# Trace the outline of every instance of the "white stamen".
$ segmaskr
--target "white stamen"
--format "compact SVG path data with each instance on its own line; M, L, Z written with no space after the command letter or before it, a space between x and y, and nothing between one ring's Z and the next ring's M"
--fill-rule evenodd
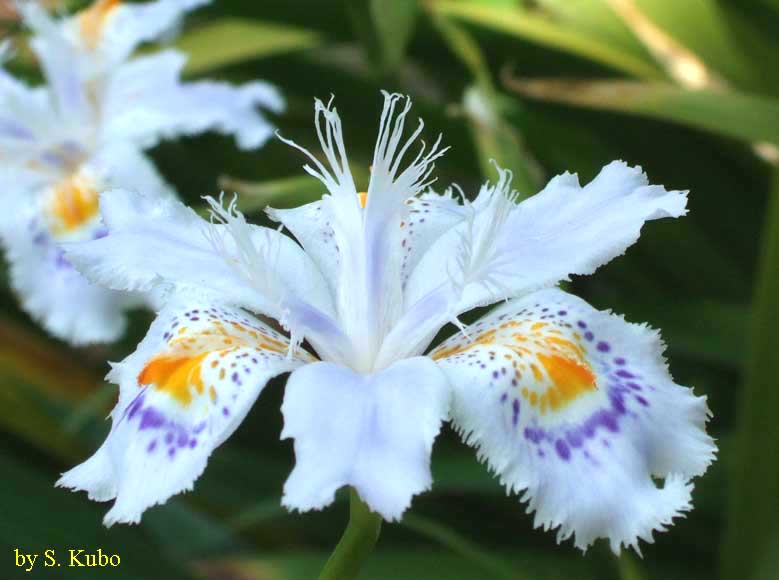
M499 172L499 180L495 185L484 190L473 204L464 199L465 205L469 212L467 219L467 228L460 237L460 248L456 259L457 275L449 274L453 288L461 293L468 284L482 284L492 297L506 294L506 289L497 278L507 257L501 255L497 243L507 219L516 206L517 192L510 189L510 184L513 176L511 172L496 166ZM477 218L488 219L491 227L476 227Z
M322 182L330 193L342 202L351 203L357 207L356 190L349 166L343 138L342 125L336 109L332 107L332 97L326 106L320 99L315 99L315 128L320 145L330 167L330 170L307 149L288 139L283 138L278 132L277 137L286 144L302 152L313 163L314 168L307 164L303 167L305 171ZM321 124L324 117L324 130Z
M210 205L211 227L204 232L216 250L222 255L229 266L267 299L280 307L283 299L283 292L267 273L275 271L275 265L278 261L279 248L276 244L276 257L270 255L272 249L269 246L258 248L252 239L252 226L248 224L244 216L237 208L237 195L234 195L226 209L224 205L224 192L222 192L218 201L209 196L202 198ZM228 247L228 240L232 240L234 247ZM219 226L225 226L223 231Z
M380 129L373 160L373 173L369 187L368 205L379 205L383 211L388 206L397 204L417 195L436 181L429 178L434 168L434 162L448 151L448 147L439 150L442 135L438 136L431 149L426 154L426 145L422 140L420 150L412 162L401 172L400 167L407 152L420 135L424 127L424 122L420 119L416 128L402 146L398 149L402 138L406 118L411 106L411 101L407 96L403 109L395 115L396 106L402 95L383 92L385 100L380 123Z

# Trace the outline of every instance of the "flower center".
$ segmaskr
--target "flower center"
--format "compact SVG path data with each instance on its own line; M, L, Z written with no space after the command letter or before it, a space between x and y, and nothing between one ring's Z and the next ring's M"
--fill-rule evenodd
M51 230L54 235L64 235L69 234L79 229L91 221L97 216L99 207L99 195L94 182L82 173L76 173L67 177L51 189L46 205L50 223Z

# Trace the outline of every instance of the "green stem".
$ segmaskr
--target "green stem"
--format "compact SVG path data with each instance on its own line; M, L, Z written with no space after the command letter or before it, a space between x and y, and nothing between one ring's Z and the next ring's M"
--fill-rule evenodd
M351 580L356 578L362 565L369 555L378 539L380 533L382 518L378 514L371 512L369 507L360 498L356 491L352 489L350 503L350 515L348 524L341 539L328 560L320 575L318 580Z

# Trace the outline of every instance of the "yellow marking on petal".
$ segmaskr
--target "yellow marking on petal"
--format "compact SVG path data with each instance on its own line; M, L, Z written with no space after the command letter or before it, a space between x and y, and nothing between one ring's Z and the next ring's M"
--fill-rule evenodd
M187 406L191 403L195 394L202 394L204 389L201 373L201 368L203 361L210 353L206 352L195 356L159 356L150 360L138 376L138 386L151 385L156 389L167 393L181 404Z
M208 362L208 366L213 369L219 368L218 380L223 381L226 377L226 369L220 366L220 360L242 348L252 348L259 352L268 351L286 355L288 347L284 342L273 338L262 331L258 332L252 331L237 323L230 323L230 328L218 321L214 321L208 330L189 331L187 326L180 327L175 336L167 345L167 351L152 358L139 374L137 379L139 386L152 385L155 389L165 392L185 407L190 405L195 397L206 392L202 376L202 366L206 358L212 355L216 357ZM212 384L208 389L208 395L215 403L217 396L217 390ZM301 351L299 355L311 360L317 360L305 351ZM194 347L195 354L190 354Z
M492 329L481 334L476 337L471 342L457 343L448 348L435 351L430 355L433 360L437 360L442 358L446 358L469 350L476 347L489 345L493 344L497 331L496 329Z
M87 47L92 50L96 48L101 40L104 27L110 14L121 4L121 0L97 0L87 9L81 12L79 16L79 25L81 35Z
M80 228L97 216L99 208L99 195L93 184L81 174L73 174L52 188L48 200L47 207L51 223L51 230L54 235L70 233Z
M367 204L367 192L359 192L357 195L361 208L365 208Z

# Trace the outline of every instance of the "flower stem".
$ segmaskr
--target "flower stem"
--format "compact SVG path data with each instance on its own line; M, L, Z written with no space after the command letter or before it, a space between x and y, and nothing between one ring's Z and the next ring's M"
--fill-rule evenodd
M328 560L319 576L319 580L351 580L356 578L362 565L372 551L380 533L382 519L380 515L371 512L369 507L362 500L353 488L350 492L350 515L348 524L341 539Z

